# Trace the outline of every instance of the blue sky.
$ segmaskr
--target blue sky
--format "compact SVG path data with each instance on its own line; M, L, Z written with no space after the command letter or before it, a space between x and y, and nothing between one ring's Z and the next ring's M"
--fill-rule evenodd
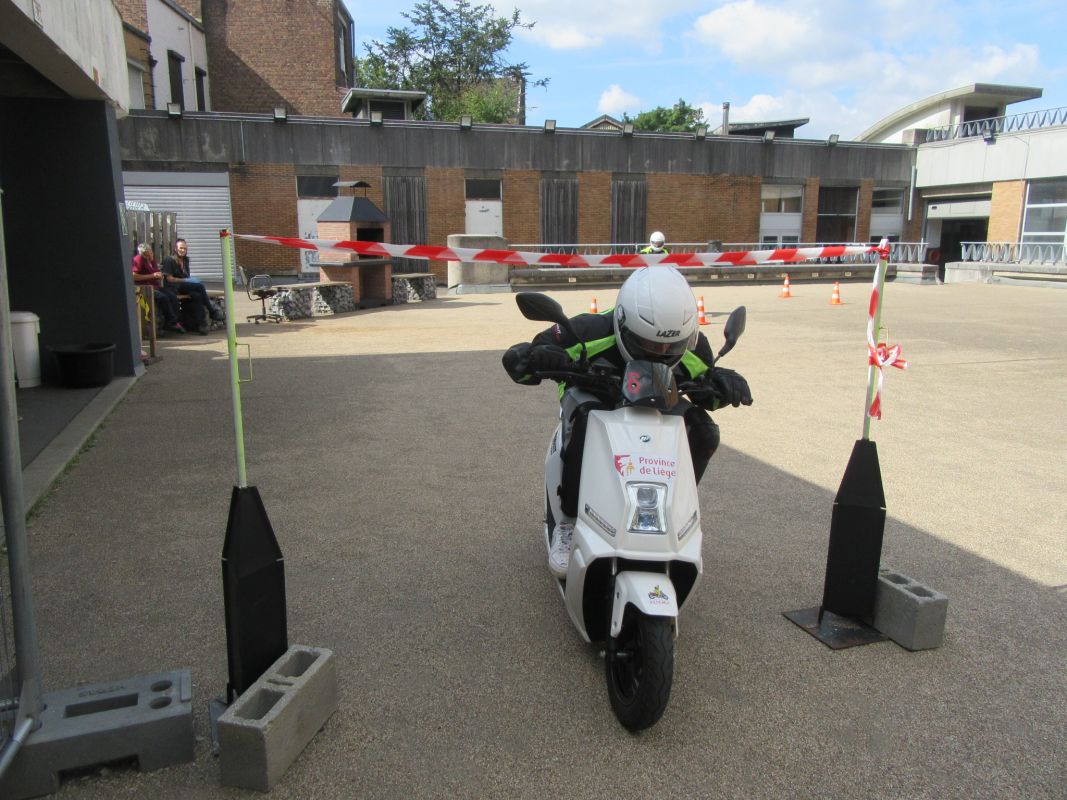
M1043 98L1009 106L1009 113L1067 106L1067 50L1061 42L1067 26L1067 4L1062 0L975 1L949 0L724 0L717 2L685 0L518 0L491 3L505 17L516 6L535 28L518 34L507 54L510 61L527 63L534 78L549 77L548 87L529 90L527 123L537 125L552 117L560 127L580 126L605 112L617 117L675 103L680 98L703 109L712 128L721 123L723 101L729 101L731 122L809 117L811 122L797 131L797 137L820 138L835 132L849 139L896 109L939 92L978 82L1043 88ZM354 19L357 56L363 53L362 42L385 38L387 26L405 26L399 11L413 8L415 0L394 5L368 0L344 0Z

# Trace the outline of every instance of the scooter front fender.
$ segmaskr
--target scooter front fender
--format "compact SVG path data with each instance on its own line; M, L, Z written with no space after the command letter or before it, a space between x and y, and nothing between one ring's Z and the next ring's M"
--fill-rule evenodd
M674 587L669 577L662 573L629 571L623 571L616 576L610 633L615 638L621 630L626 606L631 604L640 612L650 616L658 616L676 618L678 614L677 595Z

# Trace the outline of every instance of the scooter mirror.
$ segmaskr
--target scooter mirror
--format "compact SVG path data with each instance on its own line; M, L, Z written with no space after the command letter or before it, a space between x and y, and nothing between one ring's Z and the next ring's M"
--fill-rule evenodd
M534 292L523 292L516 294L516 302L523 316L533 321L559 322L566 317L559 303L546 295Z
M558 302L544 294L533 292L524 292L516 294L516 302L522 314L528 319L536 321L554 322L576 340L581 341L581 338L574 329L569 319ZM585 348L583 343L583 360L584 358Z
M717 357L721 357L732 349L745 330L746 326L747 311L745 306L738 306L730 315L724 327L724 335L726 342L719 352Z

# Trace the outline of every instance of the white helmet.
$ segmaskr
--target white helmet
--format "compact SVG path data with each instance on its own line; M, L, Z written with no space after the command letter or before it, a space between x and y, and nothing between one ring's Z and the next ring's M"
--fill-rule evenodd
M650 237L650 244L656 247L663 247L665 241L665 237L663 233L659 231L654 231Z
M623 356L628 360L650 360L674 366L696 342L698 331L697 305L692 291L685 278L674 268L666 266L654 266L637 269L621 286L614 311L614 326L617 344Z

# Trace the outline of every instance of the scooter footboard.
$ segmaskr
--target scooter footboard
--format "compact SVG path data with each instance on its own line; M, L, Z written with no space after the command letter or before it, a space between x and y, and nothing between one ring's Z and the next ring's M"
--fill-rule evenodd
M624 571L616 575L610 634L613 638L618 635L622 627L624 613L627 605L632 605L639 611L650 616L678 617L677 593L669 577L662 573L629 571Z

